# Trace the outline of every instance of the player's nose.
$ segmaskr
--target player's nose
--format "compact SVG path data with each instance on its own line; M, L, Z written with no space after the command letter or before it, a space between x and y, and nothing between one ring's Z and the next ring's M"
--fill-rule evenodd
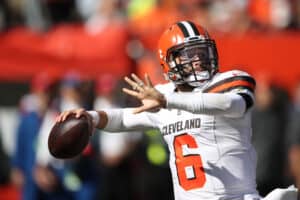
M195 61L197 62L193 62L192 65L195 71L201 71L202 70L201 65L201 61Z

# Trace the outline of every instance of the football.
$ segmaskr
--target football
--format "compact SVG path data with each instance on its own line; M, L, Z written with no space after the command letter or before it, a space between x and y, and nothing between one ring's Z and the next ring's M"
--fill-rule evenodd
M68 117L65 121L56 123L51 130L49 135L48 142L48 147L51 154L55 157L61 159L67 159L72 158L80 154L84 149L88 143L90 135L92 135L92 124L87 117L83 116L76 118L74 113Z

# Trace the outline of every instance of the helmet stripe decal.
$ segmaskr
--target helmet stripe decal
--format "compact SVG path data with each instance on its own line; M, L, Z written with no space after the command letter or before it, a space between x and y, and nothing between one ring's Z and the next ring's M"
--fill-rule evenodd
M195 33L191 25L186 21L183 21L181 22L187 30L189 35L189 37L191 37L195 36Z
M180 22L177 23L177 24L183 33L184 37L189 37L189 33L187 29L187 28L184 26L185 25Z
M189 23L193 30L195 34L196 35L200 35L200 34L194 23L193 23L189 21L186 21Z

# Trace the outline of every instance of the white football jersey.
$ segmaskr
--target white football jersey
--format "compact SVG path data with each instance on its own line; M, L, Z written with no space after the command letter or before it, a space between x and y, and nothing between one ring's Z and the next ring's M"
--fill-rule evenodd
M175 199L180 200L219 199L246 199L245 195L257 194L255 176L256 178L256 154L251 142L252 129L251 128L251 109L248 109L242 117L238 118L232 118L224 116L220 116L196 114L180 110L172 109L162 109L157 113L151 115L152 120L155 121L168 146L170 153L170 158L169 163L171 170L174 187ZM241 71L235 70L216 74L210 82L204 87L195 89L194 92L217 93L226 93L224 92L244 94L254 102L254 95L255 81L250 75ZM156 86L156 88L164 94L173 93L176 87L171 83Z
M267 196L262 199L264 200L297 200L298 198L298 189L293 185L292 185L287 188L277 188L270 192Z

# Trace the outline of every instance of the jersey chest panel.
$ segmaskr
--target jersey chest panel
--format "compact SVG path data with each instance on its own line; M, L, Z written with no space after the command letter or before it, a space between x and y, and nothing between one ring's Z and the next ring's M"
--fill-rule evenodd
M169 162L173 179L175 193L179 194L183 194L191 199L208 192L226 192L227 188L234 190L243 190L243 187L255 188L255 154L251 159L252 150L242 150L244 145L250 137L248 136L244 138L242 131L244 127L239 127L240 122L235 122L236 120L218 118L213 116L194 114L188 112L175 110L162 110L158 116L165 120L158 120L165 122L159 125L160 130L168 146L170 153L170 160ZM241 151L235 151L231 156L231 148L233 145L235 149L241 149ZM244 122L246 119L242 119Z

